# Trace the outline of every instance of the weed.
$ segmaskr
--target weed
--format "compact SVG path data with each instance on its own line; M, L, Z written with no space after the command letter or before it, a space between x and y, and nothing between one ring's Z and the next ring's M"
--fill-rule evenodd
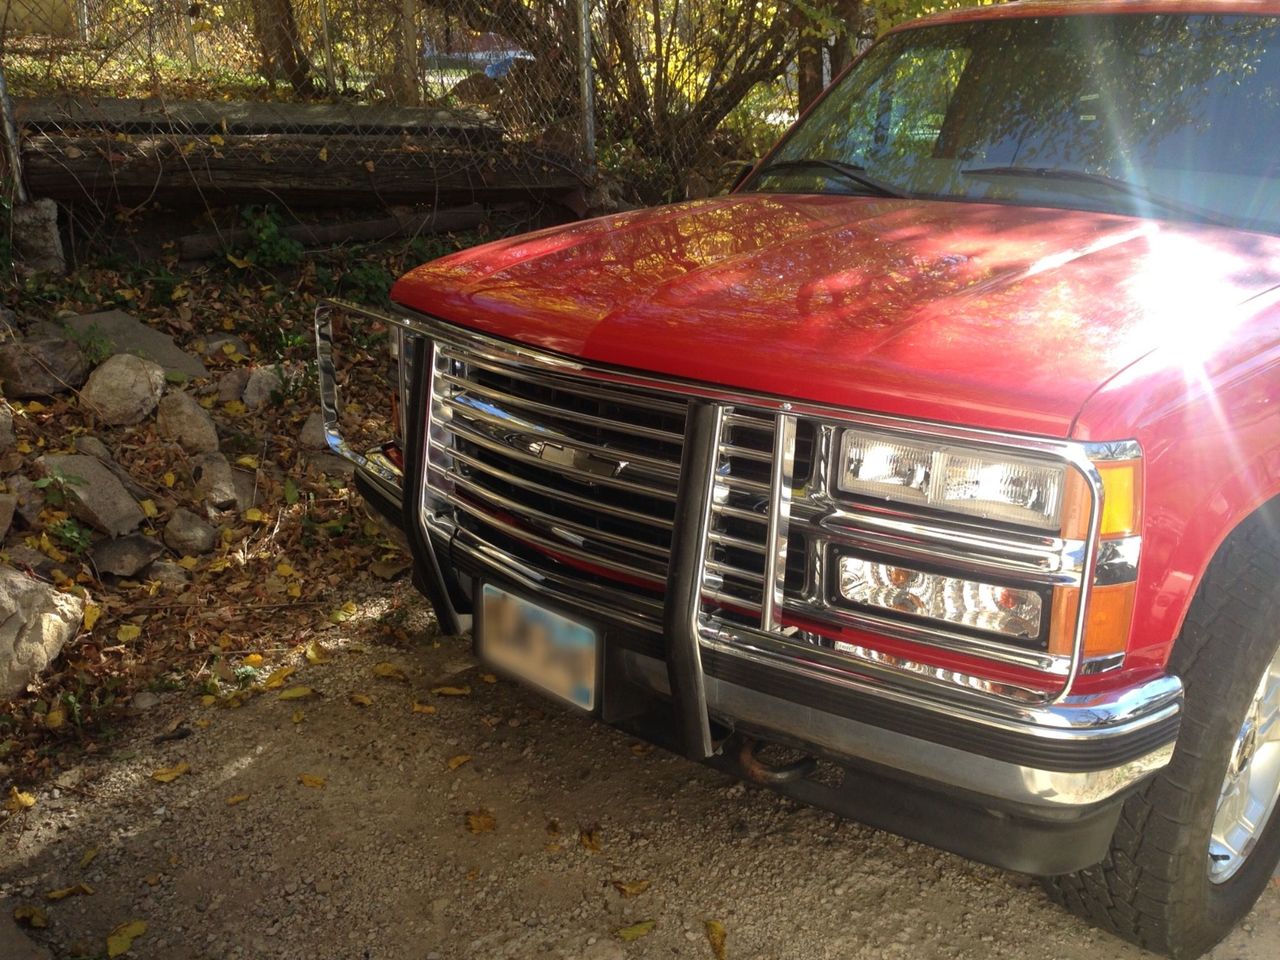
M67 337L77 343L91 365L96 366L103 362L111 356L113 351L113 343L101 331L96 324L91 324L82 331L66 328Z
M248 241L241 249L241 256L256 266L267 269L285 268L295 266L300 262L304 248L300 242L289 237L284 233L282 220L278 210L273 205L245 207L241 212L242 219L250 235Z
M52 468L48 475L35 481L33 486L43 491L47 503L54 507L60 507L66 504L68 490L72 486L84 486L85 482L82 478L65 474L57 468Z
M81 555L88 549L92 542L92 535L90 530L72 518L68 517L48 525L47 530L59 543L64 548L77 555Z

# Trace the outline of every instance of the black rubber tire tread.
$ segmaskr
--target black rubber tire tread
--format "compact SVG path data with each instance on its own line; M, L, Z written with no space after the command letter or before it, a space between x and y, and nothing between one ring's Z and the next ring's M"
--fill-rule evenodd
M1280 637L1280 535L1272 512L1262 512L1246 520L1228 537L1213 560L1192 603L1170 659L1171 670L1183 679L1187 704L1172 762L1126 801L1106 860L1081 872L1045 880L1052 899L1101 928L1145 948L1181 960L1198 957L1223 938L1252 907L1280 860L1280 815L1272 815L1254 850L1233 878L1217 886L1207 879L1208 838L1232 744L1265 665L1274 657Z

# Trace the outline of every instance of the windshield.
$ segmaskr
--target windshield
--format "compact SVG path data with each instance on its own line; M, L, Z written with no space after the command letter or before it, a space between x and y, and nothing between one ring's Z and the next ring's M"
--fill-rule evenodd
M1119 14L988 20L918 28L892 34L878 44L823 98L749 181L746 189L788 192L840 192L1038 205L1213 222L1280 233L1280 19L1272 17Z

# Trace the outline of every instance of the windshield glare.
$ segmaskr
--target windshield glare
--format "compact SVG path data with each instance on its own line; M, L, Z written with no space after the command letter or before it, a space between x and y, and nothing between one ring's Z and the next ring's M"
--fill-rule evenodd
M1280 18L1121 14L990 20L917 28L893 34L875 46L787 138L747 188L761 191L862 193L867 189L829 168L784 162L820 158L860 167L876 181L906 195L1084 209L1176 219L1200 219L1280 233L1280 61Z

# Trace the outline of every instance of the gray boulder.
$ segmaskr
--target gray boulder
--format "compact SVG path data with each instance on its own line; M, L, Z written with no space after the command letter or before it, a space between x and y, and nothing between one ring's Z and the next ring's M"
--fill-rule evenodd
M92 314L67 317L62 321L80 343L92 343L104 353L121 353L130 354L159 364L167 373L193 377L208 377L208 370L198 358L179 348L171 337L153 328L119 309Z
M5 452L16 443L16 437L13 427L13 421L12 412L8 405L0 400L0 454Z
M137 501L129 494L115 474L96 458L80 454L43 456L37 462L47 476L52 477L67 500L70 511L78 518L100 530L113 536L121 536L135 530L145 517Z
M17 498L16 511L27 526L33 528L37 525L39 514L44 509L45 500L40 490L36 488L33 481L24 475L18 474L7 478L6 485L9 491Z
M217 509L227 509L235 507L237 503L237 493L232 469L225 456L220 453L210 453L199 458L193 465L193 474L196 481L195 494L208 506Z
M163 553L163 546L156 538L137 533L123 537L103 539L94 544L89 551L93 563L99 574L110 574L122 577L133 577Z
M227 403L241 399L250 376L249 368L240 367L230 370L219 379L217 396L220 403Z
M183 391L175 390L165 395L158 405L157 430L162 437L176 441L187 452L193 454L209 453L218 450L218 436L215 424L199 403Z
M10 528L18 504L17 495L10 493L0 494L0 541L6 536Z
M66 261L58 224L58 206L51 198L40 198L29 202L15 204L10 213L10 229L15 262L24 265L28 270L61 274L66 273Z
M90 366L79 346L70 340L55 338L44 338L8 342L0 345L0 382L5 396L16 399L52 396L82 386Z
M273 394L277 393L283 385L279 370L274 367L259 367L252 369L242 392L241 398L246 406L253 411L259 409L271 401Z
M83 602L79 597L63 593L8 566L0 565L0 697L8 698L17 694L56 658L66 642L74 636L82 622Z
M320 450L327 448L327 440L324 428L323 415L319 411L309 414L299 434L299 441L302 447L307 449Z
M162 536L165 544L180 555L189 556L202 555L212 550L216 544L217 536L216 530L193 512L184 508L177 508L163 531Z
M151 414L159 402L165 383L165 371L158 364L127 354L115 354L93 371L81 392L81 400L107 425L129 425L138 423Z
M100 439L91 435L83 435L76 438L74 442L74 449L79 453L94 457L100 461L118 478L129 493L137 499L145 499L150 495L149 491L142 487L129 475L128 471L116 463L110 450Z
M185 586L190 580L190 572L177 563L168 559L159 559L153 563L144 571L143 576L146 580L154 580L171 587L178 587Z

